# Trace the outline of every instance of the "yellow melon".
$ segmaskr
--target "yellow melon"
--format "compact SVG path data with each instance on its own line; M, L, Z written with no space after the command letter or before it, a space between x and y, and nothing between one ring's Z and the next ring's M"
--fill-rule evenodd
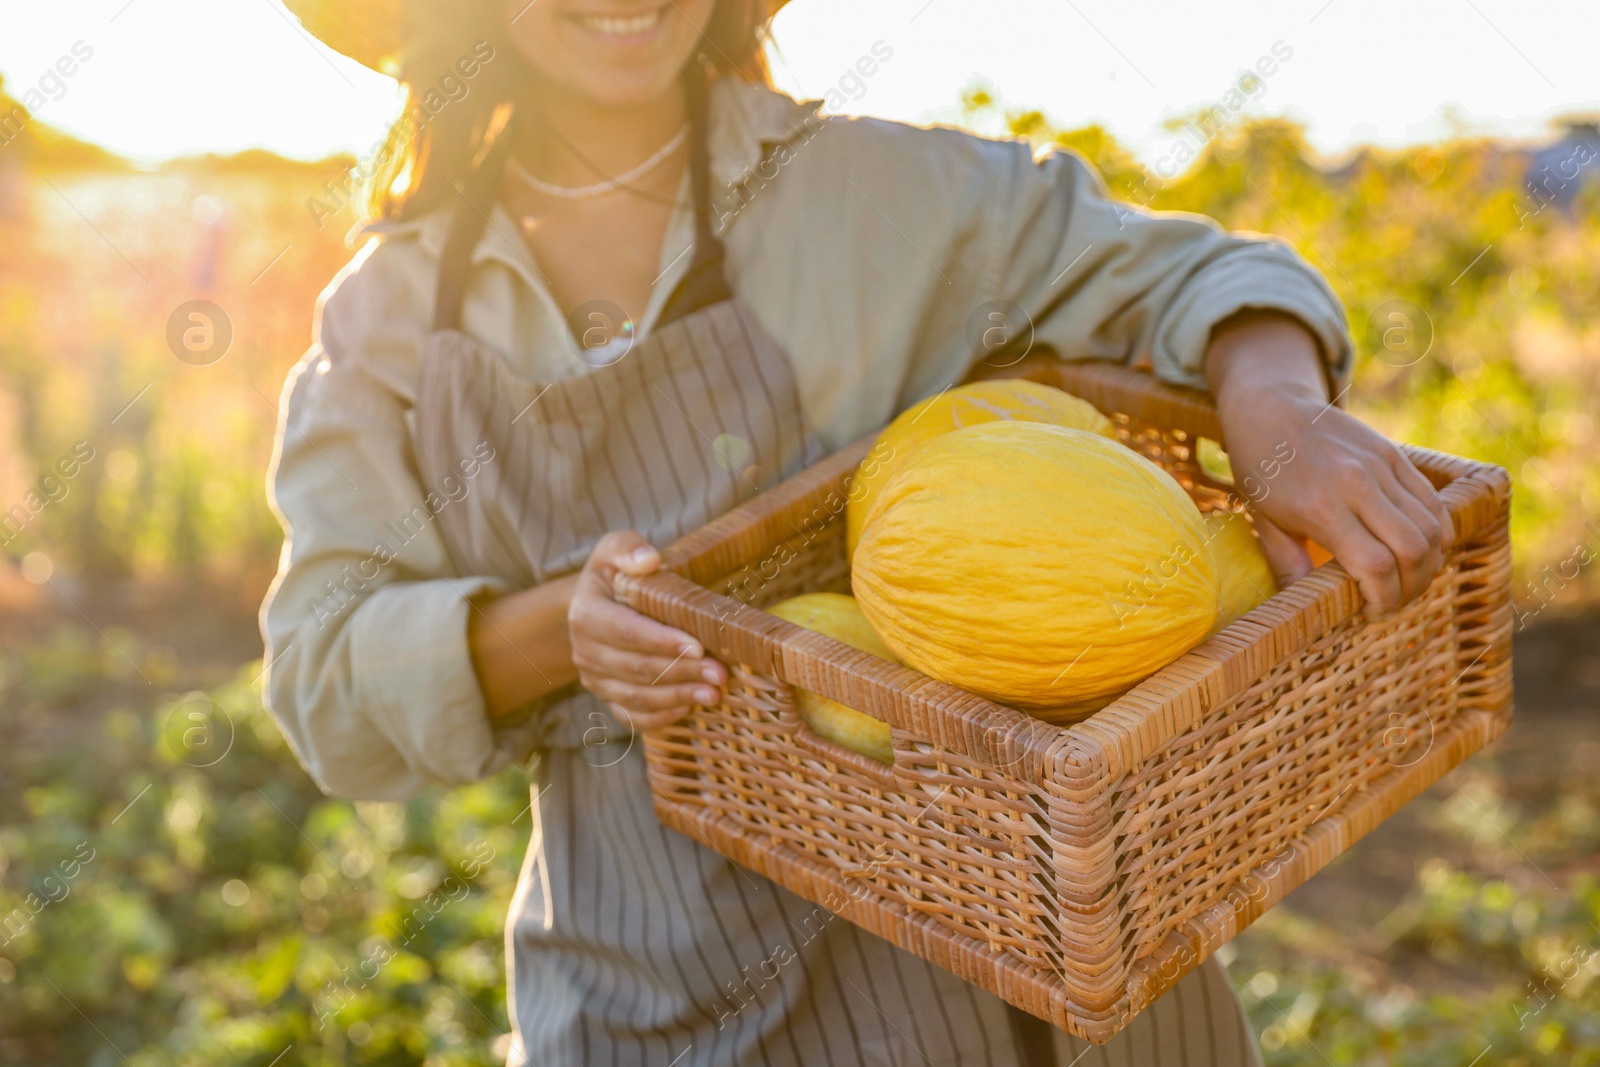
M1208 546L1219 581L1219 611L1212 632L1219 631L1278 592L1276 578L1247 517L1235 512L1215 511L1205 516L1209 539Z
M876 493L918 448L930 440L965 427L997 421L1015 421L1048 423L1113 436L1112 422L1089 403L1058 389L1023 379L996 379L956 386L906 409L881 432L872 450L859 467L850 487L847 505L847 550L853 555L860 538L862 527Z
M996 422L957 430L929 442L879 491L853 560L853 588L861 610L884 642L905 663L933 677L1028 711L1086 707L1117 695L1203 640L1218 612L1218 589L1202 516L1178 484L1159 467L1119 443L1092 433L1036 423Z
M834 593L811 593L794 597L766 610L776 616L892 662L898 662L892 651L884 645L851 596ZM819 736L886 764L893 763L890 727L884 722L813 692L796 688L797 711L808 729Z

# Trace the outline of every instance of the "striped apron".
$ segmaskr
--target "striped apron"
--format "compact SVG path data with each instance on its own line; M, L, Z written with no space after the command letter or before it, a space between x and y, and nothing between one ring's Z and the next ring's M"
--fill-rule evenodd
M533 828L507 930L513 1034L508 1067L747 1067L955 1067L1030 1067L1048 1064L1234 1067L1259 1063L1247 1025L1221 967L1210 962L1182 981L1102 1049L1058 1033L985 993L659 825L652 811L642 747L593 695L574 685L541 703L530 730ZM690 166L696 218L695 261L649 337L612 360L569 378L542 382L516 378L502 357L457 330L467 259L484 217L473 205L496 195L500 152L491 152L456 218L442 261L435 328L427 343L416 409L417 457L424 484L436 484L487 440L497 460L483 467L472 494L438 516L446 543L461 574L493 575L520 589L580 568L598 537L613 529L634 529L661 547L823 456L823 449L805 421L787 358L728 290L710 219L702 92L696 91Z

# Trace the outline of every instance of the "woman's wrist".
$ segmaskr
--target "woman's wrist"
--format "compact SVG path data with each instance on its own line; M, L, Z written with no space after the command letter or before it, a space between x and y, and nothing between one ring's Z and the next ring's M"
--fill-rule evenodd
M471 603L467 628L468 649L484 700L486 714L492 723L504 720L524 706L577 680L567 625L567 609L576 586L577 575L570 575L518 592Z
M1230 316L1214 328L1201 366L1224 423L1232 412L1247 415L1254 405L1269 398L1278 404L1300 402L1321 407L1329 401L1331 385L1317 339L1301 321L1286 312L1250 308Z

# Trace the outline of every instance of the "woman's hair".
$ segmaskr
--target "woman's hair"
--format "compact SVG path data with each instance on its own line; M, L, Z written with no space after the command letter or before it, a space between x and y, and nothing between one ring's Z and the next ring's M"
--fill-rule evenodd
M525 82L526 66L509 38L506 0L407 0L405 25L409 41L399 77L406 97L405 109L372 159L367 208L372 218L410 219L450 202L511 116L511 103ZM703 58L717 75L729 74L754 83L771 84L763 47L774 6L771 0L718 0L704 38Z

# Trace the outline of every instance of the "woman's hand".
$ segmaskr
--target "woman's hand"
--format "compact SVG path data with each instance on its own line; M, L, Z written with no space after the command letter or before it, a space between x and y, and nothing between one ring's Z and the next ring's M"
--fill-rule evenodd
M715 704L727 679L725 666L705 656L701 643L686 633L653 620L612 599L613 579L616 574L643 575L657 570L661 562L658 551L637 531L610 532L600 539L580 575L568 609L567 619L574 665L582 685L608 704L623 724L634 730L646 730L668 725L687 714L691 706Z
M1451 519L1431 484L1388 439L1331 404L1316 341L1298 321L1282 313L1250 311L1231 317L1214 331L1204 367L1214 396L1238 490L1249 500L1264 550L1281 584L1293 581L1312 569L1303 538L1325 546L1358 582L1370 616L1381 617L1422 594L1442 565L1444 544L1452 529Z

